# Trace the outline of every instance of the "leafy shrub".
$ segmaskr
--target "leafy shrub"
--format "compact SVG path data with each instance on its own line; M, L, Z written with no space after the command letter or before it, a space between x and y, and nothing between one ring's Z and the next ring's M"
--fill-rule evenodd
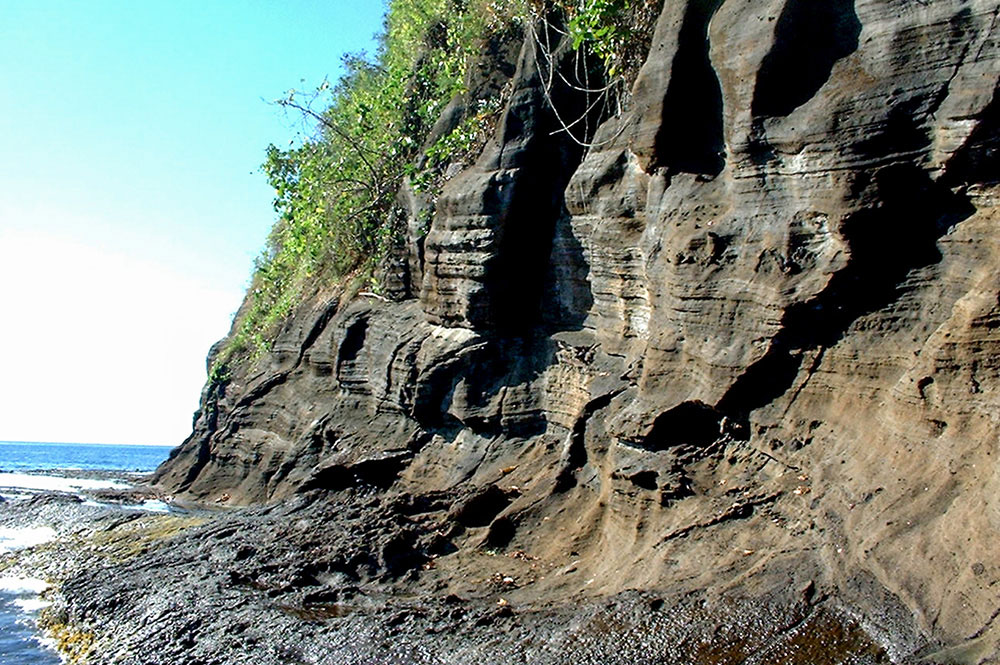
M600 57L612 76L621 66L623 49L631 33L628 22L634 4L648 5L654 0L390 0L375 58L352 54L344 58L345 74L335 85L325 82L309 94L293 90L276 103L316 122L315 135L288 149L268 146L263 169L275 192L274 207L278 218L256 263L248 294L229 339L210 371L211 380L224 381L233 362L254 361L267 351L279 325L313 288L342 280L347 275L360 275L376 288L372 274L391 244L391 230L386 223L397 192L406 177L419 189L440 187L442 170L455 158L468 158L483 147L503 100L486 101L428 149L420 170L413 166L430 130L447 101L464 90L468 70L488 38L514 24L554 16L566 27L576 48L587 47Z

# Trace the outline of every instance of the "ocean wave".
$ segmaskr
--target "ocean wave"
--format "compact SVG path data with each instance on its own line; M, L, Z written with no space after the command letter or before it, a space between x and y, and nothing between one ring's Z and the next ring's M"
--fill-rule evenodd
M148 499L139 504L126 506L124 507L147 512L164 513L174 512L169 504L161 500L155 499Z
M74 492L84 490L107 489L128 489L129 485L122 482L110 480L100 480L80 478L70 478L59 476L37 475L22 473L0 473L0 488L9 489L22 489L40 491Z
M22 527L18 528L8 527L0 527L0 553L8 552L18 549L35 546L55 539L56 531L49 527ZM9 578L0 578L0 591L7 590L3 585L3 580Z
M27 614L34 614L51 604L51 602L36 596L28 598L19 598L13 601L13 604L21 611Z
M47 589L51 585L47 582L37 578L10 576L2 576L0 579L0 593L4 593L21 596L24 595L37 596Z

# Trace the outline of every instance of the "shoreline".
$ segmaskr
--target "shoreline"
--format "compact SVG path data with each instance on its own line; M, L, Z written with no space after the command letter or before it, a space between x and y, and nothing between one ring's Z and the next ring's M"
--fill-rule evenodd
M35 639L41 650L51 651L65 663L86 662L77 651L82 643L80 637L53 622L50 615L61 581L71 575L84 573L93 558L83 554L84 545L102 530L102 523L116 516L166 514L173 509L161 500L163 496L143 484L151 472L90 469L32 469L0 472L0 579L5 583L5 592L18 598L11 602L23 612L23 622L34 624Z

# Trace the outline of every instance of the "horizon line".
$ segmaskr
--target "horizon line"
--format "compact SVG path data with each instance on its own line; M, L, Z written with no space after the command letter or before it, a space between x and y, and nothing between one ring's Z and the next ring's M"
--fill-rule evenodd
M120 443L98 442L60 441L35 441L13 440L0 439L0 444L25 444L58 445L83 445L106 446L124 446L147 447L162 447L175 448L181 444L140 443Z

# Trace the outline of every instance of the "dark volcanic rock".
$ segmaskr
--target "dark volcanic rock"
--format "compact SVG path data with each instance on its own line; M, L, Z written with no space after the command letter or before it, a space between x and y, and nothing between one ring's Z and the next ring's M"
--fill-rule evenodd
M427 546L427 520L398 518L400 507L371 492L330 496L313 495L270 508L247 509L214 517L106 515L98 520L85 557L75 552L78 571L63 583L55 605L44 612L43 624L73 626L78 635L93 635L88 662L253 664L458 663L618 664L696 662L796 663L852 662L862 665L886 662L886 654L849 615L815 602L800 590L775 592L752 598L714 598L704 593L618 593L606 598L572 602L557 595L543 602L530 601L523 585L548 566L525 555L476 554L476 573L466 579L462 594L445 591L451 574L423 564L421 576L407 575L408 585L399 582L398 574L416 570L414 559L399 567L382 555L406 532L416 552Z
M282 502L301 494L336 497L338 514L308 504L310 544L330 553L328 560L289 536L289 561L257 542L240 566L257 600L329 587L327 599L357 587L368 609L352 613L349 598L318 615L304 602L284 616L292 642L314 638L346 662L505 662L877 662L876 640L893 660L984 662L997 659L995 538L1000 527L994 459L1000 382L1000 247L997 243L998 4L995 0L667 1L624 114L602 120L587 149L567 139L543 91L549 72L529 39L517 59L511 98L494 139L477 162L452 179L438 202L427 238L404 257L411 285L389 290L409 300L388 303L320 298L299 308L262 364L206 391L193 434L156 475L161 487L189 500L235 504ZM588 109L585 94L553 88L552 100L568 119ZM490 599L445 621L443 597ZM297 523L286 505L267 513L276 532ZM263 650L282 643L270 632L253 636ZM270 574L245 571L251 560L274 567ZM806 633L840 646L823 653ZM318 651L287 659L327 663ZM421 593L410 605L382 599ZM564 67L571 57L557 48L554 67ZM205 588L227 588L212 571ZM663 607L674 623L658 632ZM482 594L491 584L508 604ZM258 512L228 519L259 523ZM351 555L342 538L365 544ZM190 532L191 552L205 533ZM436 640L414 635L445 630Z

